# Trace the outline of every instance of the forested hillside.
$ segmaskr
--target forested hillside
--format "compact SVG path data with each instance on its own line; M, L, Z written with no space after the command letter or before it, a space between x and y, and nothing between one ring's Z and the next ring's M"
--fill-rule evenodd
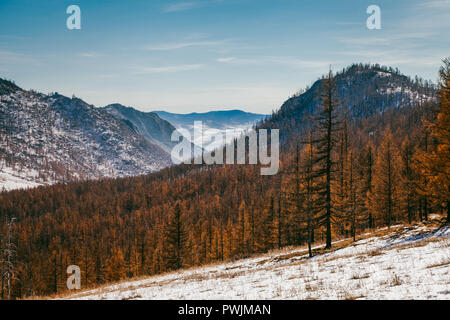
M434 86L418 81L411 81L395 72L376 66L354 66L335 76L330 72L307 91L288 100L278 112L259 127L279 128L283 143L280 173L274 176L261 176L259 166L243 165L209 166L179 165L145 176L63 184L0 194L0 229L2 233L2 252L10 252L14 243L14 256L2 256L3 275L14 273L11 288L13 298L35 295L47 295L65 290L68 265L76 264L81 267L83 287L143 275L149 275L196 265L244 257L285 246L324 243L330 248L332 240L351 235L357 241L358 234L367 229L427 219L432 212L449 216L449 133L450 61L446 60L441 72L441 81L437 98ZM403 79L405 84L399 90L392 80ZM3 284L2 298L8 289Z

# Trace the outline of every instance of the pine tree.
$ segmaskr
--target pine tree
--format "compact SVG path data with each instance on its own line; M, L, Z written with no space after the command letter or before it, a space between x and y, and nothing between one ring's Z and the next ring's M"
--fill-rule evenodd
M124 256L120 247L114 247L111 251L110 257L107 264L107 270L106 275L107 281L111 282L112 281L117 281L125 278L126 276L126 272Z
M348 186L347 191L347 209L346 214L350 223L351 229L351 235L354 241L356 241L357 228L360 226L363 219L361 214L363 210L364 204L363 194L361 184L361 180L356 171L355 164L355 160L354 151L350 150L348 154L347 167Z
M342 130L340 130L338 140L338 150L337 161L336 168L337 166L336 174L337 178L334 182L335 196L335 215L343 220L346 218L346 214L348 210L349 195L348 192L348 149L348 136L347 121L344 121Z
M51 285L51 292L53 293L57 293L59 288L59 284L57 283L64 277L61 273L62 266L61 259L61 254L58 250L59 245L60 245L57 237L55 237L51 239L49 246L49 254L50 252L49 263L52 265L50 279L49 277L49 282Z
M359 175L361 178L362 188L361 190L363 198L364 204L361 210L366 213L368 226L371 229L375 228L374 217L374 205L371 200L373 197L372 193L373 191L373 175L375 158L374 153L374 146L370 141L367 146L361 155L359 163Z
M408 218L408 223L412 224L415 195L415 173L413 168L414 148L407 136L402 144L400 152L401 152L401 156L402 164L401 169L402 195L402 206Z
M304 209L306 217L307 227L307 235L308 249L309 257L312 257L312 244L314 240L314 234L315 216L316 208L315 210L314 192L316 187L314 177L314 161L315 163L312 135L311 130L308 135L308 142L304 150L303 164L302 168L304 173L303 194L304 192Z
M262 232L261 237L262 251L270 250L274 248L276 241L276 220L275 215L276 217L275 206L275 198L271 195L264 211L264 215L261 228Z
M282 211L283 213L282 204L282 194L281 191L278 197L277 216L277 246L279 250L283 245L282 243L283 239L282 234L283 236L283 216L284 218Z
M11 301L12 281L14 280L16 272L15 257L16 259L16 247L13 241L14 236L13 231L15 218L10 218L12 219L6 221L7 229L6 236L4 240L2 260L2 279L4 283L6 294L7 299ZM3 294L3 287L2 289L2 296Z
M184 266L184 262L186 251L186 240L187 236L184 227L181 214L181 210L180 203L176 202L173 213L170 217L169 223L167 227L166 233L167 247L167 264L168 268L174 270L182 268Z
M286 232L287 240L288 243L296 245L300 245L303 238L302 231L302 224L305 220L303 208L304 194L302 187L302 177L303 173L302 169L301 152L299 141L297 141L295 154L294 167L292 171L285 171L283 172L289 174L286 178L284 182L283 192L286 194L289 205L288 209L289 215L289 220Z
M388 127L385 132L381 145L377 151L377 157L375 165L374 186L374 203L378 213L382 215L387 226L391 226L393 221L395 212L399 205L398 200L398 187L399 175L397 167L399 159L390 128Z
M334 180L334 170L335 162L332 158L336 143L336 133L339 128L339 124L337 112L338 102L335 97L336 93L336 86L333 77L332 71L330 70L328 76L322 81L323 85L321 95L322 108L317 118L317 137L315 140L315 146L317 150L315 162L317 163L317 168L315 172L315 177L319 180L321 184L317 191L319 196L316 207L320 208L319 213L320 224L326 227L326 249L331 248L332 244L332 236L331 225L333 217L334 207L332 201L332 184Z
M428 221L429 207L429 199L431 195L430 188L430 178L431 176L429 168L429 159L428 155L430 154L430 129L427 125L423 129L423 152L426 157L420 160L420 165L424 170L421 181L417 184L419 187L418 191L422 196L420 200L420 206L421 218L425 219L425 221Z
M271 219L271 213L267 211L267 208L264 209L262 219L260 224L258 230L255 230L255 219L252 208L246 204L245 200L241 200L238 211L238 223L235 234L235 246L234 251L241 256L247 256L251 254L256 250L263 250L270 240L269 241L270 235L266 232L270 232L271 228L269 222ZM255 241L255 237L259 239L259 241ZM257 232L259 236L255 236Z

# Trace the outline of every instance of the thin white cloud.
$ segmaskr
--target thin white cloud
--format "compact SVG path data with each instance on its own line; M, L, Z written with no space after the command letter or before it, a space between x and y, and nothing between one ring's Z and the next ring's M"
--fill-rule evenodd
M436 0L432 1L428 1L421 4L423 6L431 8L448 9L450 8L450 0Z
M151 67L139 68L136 72L135 70L134 74L146 74L165 73L173 73L186 71L190 71L199 69L203 67L203 65L199 64L187 64L185 65L164 66L158 67Z
M336 22L336 25L343 26L355 26L363 24L361 22L361 21L356 22L344 21L339 21L341 22Z
M163 8L162 12L164 13L168 13L177 12L188 10L195 8L201 5L201 3L199 2L181 2L177 3L171 4Z
M93 52L83 52L79 54L79 56L89 58L95 58L100 57L103 55Z
M223 58L219 58L215 60L218 62L225 63L234 61L237 58L233 57L225 57Z
M191 47L212 46L216 46L221 45L227 42L227 40L222 40L220 41L202 41L186 42L168 43L156 45L149 46L145 47L145 50L152 51L168 51L181 49Z
M264 57L244 58L234 58L236 57L220 58L216 59L217 62L241 65L281 65L294 68L317 68L326 67L330 65L330 61L311 60L307 60L299 59L294 57L278 56L262 56Z
M111 79L117 77L121 76L119 75L121 74L112 73L108 73L110 74L99 74L95 77L102 79Z
M204 0L202 1L187 1L174 3L166 5L162 10L163 13L168 13L179 12L193 9L205 6L206 5L213 3L219 3L225 1L223 0Z
M341 43L354 46L367 46L384 45L388 45L391 43L391 39L379 37L336 37L335 40Z
M6 39L19 40L30 40L31 38L29 37L13 35L5 34L0 34L0 38Z
M379 49L375 50L361 49L360 50L340 51L335 54L351 57L354 60L359 59L359 60L363 59L369 62L391 66L402 65L413 65L417 67L434 67L439 66L441 59L444 55L440 55L437 53L423 52L415 53L408 50L396 49L385 49L387 50Z
M383 37L379 36L353 37L335 37L334 39L339 42L349 45L358 47L375 46L389 46L398 44L401 40L421 39L425 39L430 37L435 34L432 32L408 32L406 33L400 32L393 33L387 34Z
M442 58L446 56L449 48L448 42L442 40L446 38L450 24L450 0L433 0L413 4L404 16L398 19L395 24L390 25L389 32L372 32L364 36L356 36L336 37L333 39L344 45L336 54L351 58L353 61L365 59L370 61L392 66L402 66L402 68L414 67L429 68L434 68L438 66Z
M210 34L205 32L196 32L189 34L184 37L185 40L194 41L202 40L207 38L210 37Z
M407 30L407 32L414 32L414 30L421 31L432 31L444 35L448 34L448 30L450 27L450 0L433 0L435 1L430 1L419 3L412 7L412 12L404 19L400 25L402 29Z
M35 58L25 54L9 51L0 50L0 63L4 62L5 63L35 63L39 61L35 59Z

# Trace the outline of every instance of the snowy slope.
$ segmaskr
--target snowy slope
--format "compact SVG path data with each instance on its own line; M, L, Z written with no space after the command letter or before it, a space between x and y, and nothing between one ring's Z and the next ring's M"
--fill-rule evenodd
M36 187L42 185L41 183L36 183L39 179L39 175L38 171L34 170L26 170L18 171L12 168L6 167L0 165L1 169L0 170L0 191L8 191L16 189L24 189Z
M385 229L377 232L378 236L371 236L345 246L346 240L335 244L340 249L308 259L304 248L279 251L255 258L217 265L182 271L135 281L126 282L94 290L83 292L67 297L71 299L359 299L450 299L450 227L439 229L418 225L414 227L394 227L389 231Z
M56 93L48 95L21 89L11 82L0 79L0 188L12 189L15 185L15 180L19 179L18 186L23 182L29 187L28 181L37 184L47 184L62 181L108 177L118 177L144 174L161 169L171 164L170 155L155 144L149 141L129 122L116 118L106 111L93 106L76 97L69 98Z

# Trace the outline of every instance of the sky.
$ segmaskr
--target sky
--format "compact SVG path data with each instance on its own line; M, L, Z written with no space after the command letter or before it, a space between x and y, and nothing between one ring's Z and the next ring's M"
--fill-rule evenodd
M259 113L268 113L279 108L288 97L313 82L330 68L339 70L353 63L368 62L391 66L410 76L418 75L424 79L436 81L441 60L450 54L450 0L326 0L126 0L0 0L0 77L14 80L20 87L48 93L56 92L70 96L74 95L97 106L119 103L145 111L160 110L181 113L236 109ZM81 29L68 30L66 8L71 5L78 5L81 11ZM376 4L381 8L381 29L368 29L366 23L369 16L366 11L368 6Z

